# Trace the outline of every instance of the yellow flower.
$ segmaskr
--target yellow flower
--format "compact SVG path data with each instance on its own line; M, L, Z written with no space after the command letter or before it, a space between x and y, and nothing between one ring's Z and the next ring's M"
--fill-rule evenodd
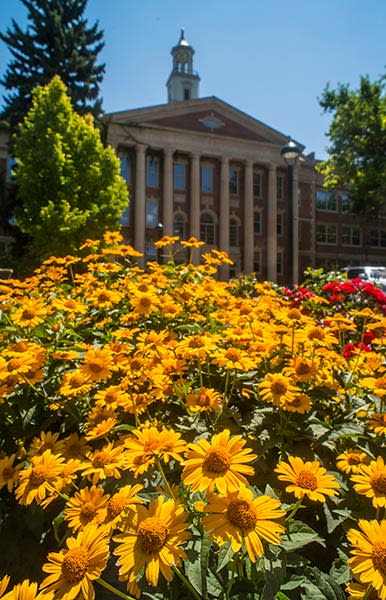
M0 581L0 598L2 597L8 585L10 580L10 576L6 575L4 575Z
M172 499L166 500L162 495L150 501L149 509L141 505L135 507L135 515L125 523L125 531L112 539L119 544L113 553L119 557L117 563L119 570L119 579L128 581L128 591L132 584L137 582L145 568L145 577L151 585L156 586L158 582L160 572L166 580L170 581L173 576L172 566L181 566L181 560L186 559L186 553L180 546L191 537L186 520L187 515L181 503Z
M204 510L209 514L203 520L204 527L216 541L220 545L224 544L227 540L231 540L232 551L237 552L244 544L251 561L256 563L256 557L262 557L264 552L261 540L265 540L272 544L280 544L281 540L279 534L285 531L283 525L278 521L284 517L285 511L280 508L280 501L265 495L254 497L252 491L242 485L238 490L223 496L212 496Z
M182 246L188 248L199 248L199 247L204 245L204 242L202 241L198 241L195 237L191 236L188 240L182 240L181 243Z
M354 548L350 551L353 555L348 562L354 576L361 584L370 584L377 592L381 600L386 600L386 520L379 521L373 520L369 521L363 520L359 520L359 524L360 531L353 529L348 530L347 538Z
M216 487L223 495L229 491L237 491L242 483L246 485L247 481L244 475L254 475L254 469L246 464L253 461L258 457L248 448L244 448L245 442L240 435L230 436L230 431L226 429L220 433L213 436L210 442L202 438L196 443L189 444L189 451L184 462L184 468L181 478L185 485L190 485L193 491L213 491Z
M221 394L215 390L211 388L207 388L203 387L191 393L187 394L185 401L188 409L194 412L199 411L203 412L217 410L221 409L223 402L223 398Z
M293 398L289 399L283 398L280 406L284 410L288 412L303 414L310 411L312 407L311 399L307 394L301 393L297 393Z
M353 473L355 474L360 472L360 466L363 464L368 464L370 461L370 457L364 452L359 449L349 449L338 455L336 465L339 470L347 474Z
M12 321L21 327L34 327L45 320L44 319L51 311L50 307L46 303L41 300L31 299L24 299L23 303L11 316Z
M88 460L83 463L82 470L82 476L85 477L95 485L101 480L111 477L118 479L120 479L121 475L120 470L124 469L124 458L122 455L122 447L120 446L114 447L112 441L100 449L89 454L87 458Z
M280 374L266 374L264 381L259 384L259 389L261 397L266 401L270 401L275 406L281 406L286 402L294 401L295 395L301 392L300 388L293 383L292 379Z
M352 476L351 479L355 484L354 489L357 493L372 499L372 503L375 508L382 507L386 507L386 466L384 460L381 456L377 456L376 460L372 460L369 465L361 465L358 474Z
M45 450L42 455L33 456L31 460L32 466L20 472L19 478L20 478L19 484L16 490L16 497L22 506L31 504L34 500L39 504L49 495L55 494L56 484L60 473L62 469L62 465L64 458L57 455L53 455L50 450Z
M1 589L0 592L0 596L2 600L52 600L53 596L52 592L46 594L43 592L38 593L38 584L34 582L31 582L27 579L21 583L14 586L13 589L3 596L1 596Z
M278 475L278 479L287 482L291 484L285 488L288 493L294 493L296 498L301 499L307 496L310 500L324 502L326 501L326 496L336 495L340 485L333 476L327 473L325 468L321 467L318 460L304 462L300 457L290 456L288 458L290 464L280 460L275 471Z
M84 361L81 365L79 369L83 376L93 382L98 382L109 378L114 365L113 364L112 355L108 350L101 348L95 348L87 351L84 357Z
M224 368L234 370L238 370L246 372L251 370L256 367L256 363L252 360L247 352L234 347L219 350L212 355L212 362L217 365Z
M367 424L368 428L372 430L379 436L386 434L386 413L373 413L370 419Z
M39 437L34 437L32 441L29 449L27 454L29 458L30 457L43 454L44 451L49 450L54 454L61 454L64 446L63 440L58 441L59 433L46 432L42 431Z
M101 524L111 527L109 528L125 528L124 523L133 507L138 504L142 504L142 500L135 495L142 490L142 486L138 484L134 485L135 486L128 485L121 487L118 492L109 498L105 511L105 516Z
M19 478L19 472L22 467L22 463L14 467L14 462L17 454L13 454L9 456L6 456L0 460L0 489L5 486L7 486L8 491L12 492L13 487L17 482Z
M179 236L171 236L165 235L159 240L153 243L156 248L162 248L167 246L172 245L180 239Z
M149 466L153 464L156 457L162 458L167 463L172 458L178 462L182 462L182 455L186 448L186 442L182 439L180 434L171 429L163 428L161 431L157 428L153 426L149 427L145 426L143 428L133 430L132 435L125 440L125 457L127 468L133 471L136 477L146 471Z
M95 596L92 581L99 578L105 567L109 556L108 540L106 528L97 529L94 525L89 525L75 537L71 537L66 540L67 548L57 552L48 553L48 562L43 565L43 571L49 574L43 581L40 587L45 593L54 592L53 600L93 600Z
M104 512L106 508L109 496L105 496L102 488L93 486L90 488L83 488L78 492L76 492L74 497L69 499L65 506L64 516L65 520L68 521L69 527L75 532L82 529L90 524L99 524L104 518Z
M90 377L86 375L78 370L75 370L64 374L59 392L62 395L66 397L71 397L84 395L86 393L92 388L92 384L90 382Z
M357 582L349 582L346 586L346 591L348 595L349 600L365 600L380 600L380 597L374 588L366 584L362 584Z

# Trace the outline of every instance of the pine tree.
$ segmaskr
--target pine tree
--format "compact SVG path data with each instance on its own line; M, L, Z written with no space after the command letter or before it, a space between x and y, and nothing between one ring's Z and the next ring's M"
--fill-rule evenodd
M99 85L103 78L105 65L97 65L97 57L104 45L103 39L103 31L98 31L98 21L91 27L87 27L87 21L83 16L88 0L20 0L28 10L28 25L25 31L12 19L12 25L4 34L0 32L0 39L8 45L12 58L0 83L10 93L4 97L3 118L7 119L13 129L22 121L31 105L32 91L36 85L47 85L58 74L67 87L74 109L81 114L90 112L96 117L101 115L101 101L99 97Z
M107 230L118 229L120 217L128 203L128 191L124 180L120 175L120 162L113 149L102 145L99 130L94 127L92 115L81 116L73 110L65 86L58 75L46 86L37 86L33 93L32 105L19 129L14 146L16 165L15 174L21 206L16 215L17 224L22 232L30 237L29 248L34 259L43 259L52 254L61 256L75 251L86 238L98 238Z

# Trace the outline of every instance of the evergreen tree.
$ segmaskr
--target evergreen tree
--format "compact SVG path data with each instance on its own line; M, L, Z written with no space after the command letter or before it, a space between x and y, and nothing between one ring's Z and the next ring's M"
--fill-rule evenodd
M101 101L99 97L99 85L103 78L105 66L96 64L98 54L104 46L103 31L98 31L98 21L91 27L87 27L87 21L83 16L88 0L20 0L28 10L29 25L24 32L13 19L12 26L4 33L0 33L0 39L6 43L13 57L8 65L5 73L0 82L9 93L4 99L3 118L7 119L13 128L22 121L31 105L32 91L36 85L47 85L58 74L67 87L74 109L81 114L90 112L97 118L101 113Z
M128 202L128 191L124 180L120 175L120 162L113 149L102 145L99 130L94 127L92 114L81 116L74 111L64 85L59 76L55 77L46 87L39 86L34 90L32 105L19 129L14 145L16 165L15 174L21 206L16 216L18 227L31 238L30 249L34 259L43 259L53 254L62 256L74 252L86 238L99 238L107 230L118 229L119 220Z

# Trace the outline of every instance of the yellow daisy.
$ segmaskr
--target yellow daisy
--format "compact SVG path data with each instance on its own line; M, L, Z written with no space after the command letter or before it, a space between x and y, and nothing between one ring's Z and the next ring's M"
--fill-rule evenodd
M38 584L34 582L31 582L27 579L21 583L14 586L15 587L2 597L0 592L1 600L52 600L53 596L53 591L46 594L43 592L38 593Z
M15 493L20 504L25 505L31 504L34 500L39 504L49 495L55 494L56 486L58 481L58 477L62 469L62 465L64 458L57 455L53 455L50 450L46 450L42 455L33 456L31 460L32 466L24 470L20 471L19 477L20 481Z
M360 530L352 529L348 531L347 537L353 548L351 552L353 556L349 560L349 565L355 578L362 584L371 585L377 592L381 600L386 600L386 520L379 521L373 520L369 521L363 520L359 520L358 525Z
M203 520L204 527L216 541L220 545L224 544L227 540L231 540L232 551L237 552L244 545L252 562L256 562L256 557L261 557L264 553L262 539L272 544L281 544L280 534L286 530L279 521L285 516L285 511L280 508L280 501L265 495L254 497L252 491L242 485L238 490L223 496L212 496L204 510L208 514Z
M366 453L359 449L349 449L338 455L336 465L339 470L347 474L354 473L354 474L359 473L361 464L368 464L370 461L370 457Z
M275 471L278 475L278 479L290 483L286 488L287 493L294 493L295 497L301 500L306 496L314 501L326 502L326 496L336 495L340 486L336 479L331 475L327 473L325 468L321 467L318 460L304 462L300 457L290 456L288 458L290 464L280 460Z
M87 478L95 486L99 481L113 476L116 479L120 479L121 475L121 471L124 467L125 462L121 446L114 447L114 443L110 442L100 449L93 452L88 455L82 466L82 476Z
M71 537L66 540L67 548L57 552L48 553L48 562L43 565L43 571L49 574L43 581L40 587L45 593L54 592L53 600L93 600L95 596L92 581L99 578L105 567L109 556L109 552L107 532L105 528L97 528L93 525L89 525L75 537Z
M108 500L108 496L104 495L104 489L94 486L90 488L83 488L67 501L64 513L64 517L71 529L76 532L84 528L89 524L99 524L104 518Z
M355 484L354 489L357 493L372 499L372 503L375 508L382 507L386 507L386 466L384 460L381 456L377 456L376 460L372 460L369 465L361 465L358 474L353 475L351 479Z
M180 546L191 537L186 521L187 515L181 503L172 499L166 500L163 496L159 496L151 501L148 508L141 505L136 506L134 516L127 522L123 533L112 539L119 544L113 553L118 556L119 579L128 581L128 588L139 579L144 568L146 580L152 585L157 586L160 572L166 580L170 581L173 576L172 566L181 566L181 561L186 559L186 553Z
M241 435L230 436L230 431L226 429L220 433L213 436L210 442L202 438L196 443L189 444L187 459L183 462L184 468L181 478L185 485L190 485L194 491L213 491L216 487L219 492L225 494L229 491L235 491L239 489L240 485L248 483L244 475L252 476L255 470L246 464L254 461L258 457L248 448L244 448L245 442Z
M14 486L17 482L19 478L19 472L23 465L21 464L14 466L14 462L17 454L13 454L9 456L6 456L0 460L0 489L6 485L8 490L11 493Z
M266 374L264 381L259 384L259 392L263 400L271 402L275 406L281 406L286 402L290 402L294 400L295 394L299 394L301 391L299 387L294 384L290 378L280 374Z
M379 436L386 434L386 413L373 413L370 419L367 424L368 428L372 430Z

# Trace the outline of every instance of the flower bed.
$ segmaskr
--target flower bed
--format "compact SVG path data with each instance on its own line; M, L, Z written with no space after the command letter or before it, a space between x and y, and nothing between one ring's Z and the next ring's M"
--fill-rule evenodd
M189 259L198 242L164 238L157 244L170 260L161 266L151 262L146 272L135 265L137 253L114 233L107 233L102 242L87 241L77 257L51 258L26 281L9 280L1 282L0 392L2 433L0 443L1 544L8 550L0 555L0 597L16 600L92 598L104 588L121 597L231 599L386 598L386 468L384 460L386 373L386 295L363 282L323 281L321 276L309 278L307 287L285 290L244 277L226 284L215 279L217 269L228 258L217 250L205 254L203 264L195 267ZM174 258L181 249L189 255L185 264L176 264Z

